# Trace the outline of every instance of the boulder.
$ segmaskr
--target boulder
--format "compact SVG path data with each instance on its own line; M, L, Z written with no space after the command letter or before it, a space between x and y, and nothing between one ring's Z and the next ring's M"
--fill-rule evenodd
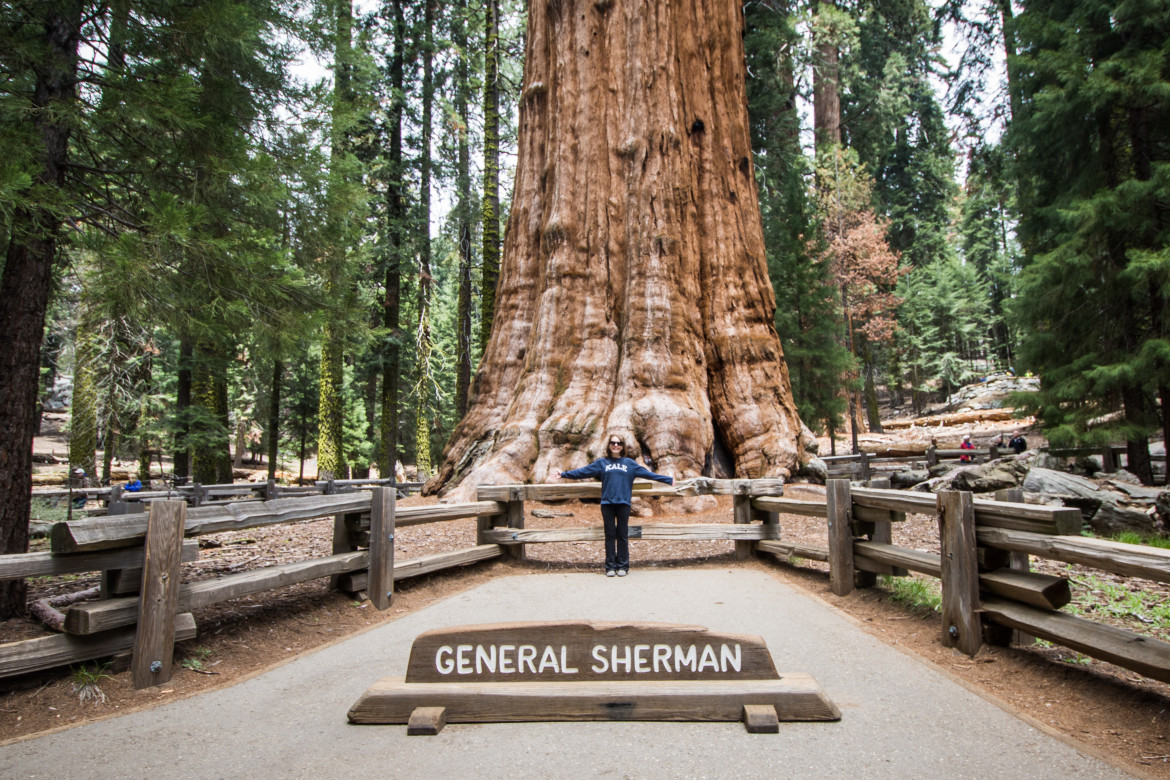
M927 481L930 477L929 471L924 470L909 470L894 473L890 475L891 487L897 489L908 489L914 486Z
M828 478L828 471L827 464L819 458L814 457L809 460L803 469L802 474L808 477L814 482L820 484L825 484Z
M1039 494L1044 499L1060 499L1064 505L1080 508L1086 521L1095 533L1111 537L1123 531L1134 531L1143 535L1151 535L1157 532L1158 502L1164 491L1132 484L1111 474L1109 479L1100 481L1046 468L1031 468L1023 484L1024 490L1029 493Z
M1012 458L1002 458L972 467L961 468L951 475L951 488L976 493L986 493L1019 486L1024 480L1029 470L1025 462Z

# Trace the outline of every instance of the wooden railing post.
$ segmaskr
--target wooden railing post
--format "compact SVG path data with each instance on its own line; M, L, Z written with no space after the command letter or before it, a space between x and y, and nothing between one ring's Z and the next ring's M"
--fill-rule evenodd
M886 514L891 520L875 520L871 522L856 522L855 526L864 537L870 541L886 544L892 544L892 523L896 512L890 511ZM865 571L857 570L855 574L855 587L864 588L874 587L877 583L877 574L882 574L894 576L907 576L909 571L902 568L882 564L868 567ZM891 481L889 477L870 478L868 487L887 490L891 488Z
M833 593L839 596L847 595L853 590L855 569L853 551L851 487L849 479L829 479L826 486L830 575L830 586Z
M871 476L871 471L869 461L869 454L863 450L858 453L860 465L859 470L860 475L859 479L863 481L869 480Z
M938 464L937 448L934 445L926 449L926 461L928 469Z
M943 644L956 648L970 656L975 656L982 644L982 633L979 612L979 593L974 506L971 492L962 491L945 491L938 493L936 501L940 533L943 631Z
M984 637L988 644L1006 646L1013 642L1022 645L1028 645L1034 643L1035 637L1024 632L995 624L989 623L984 626ZM1028 553L1019 551L1012 551L1008 554L1008 565L1010 569L1022 572L1030 572L1030 557ZM994 498L999 501L1018 503L1023 503L1025 498L1023 489L1018 487L998 490L994 493Z
M1118 469L1118 464L1116 455L1112 446L1107 446L1102 450L1103 466L1104 473L1115 473Z
M268 501L275 500L278 495L277 484L275 479L269 479L266 481L265 492L265 500Z
M523 488L517 486L509 489L509 499L506 505L505 517L507 526L512 529L521 529L525 528L523 492ZM526 561L526 545L522 544L505 546L510 558L516 561Z
M360 527L363 515L359 511L334 515L332 543L332 555L340 554L354 551L358 549L360 538ZM352 582L352 575L338 574L330 576L330 590L345 590L345 584ZM373 537L371 528L371 547Z
M186 515L186 503L181 501L154 501L151 505L146 536L142 583L132 664L132 674L135 688L140 689L164 683L171 679L176 617L179 597L181 557Z
M136 568L103 570L101 574L100 589L100 597L105 600L116 596L133 594L138 592L142 584L143 568ZM108 515L117 516L132 514L140 514L146 511L146 506L141 502L128 502L118 501L110 504Z
M738 524L751 524L752 518L751 498L749 492L752 484L747 480L741 480L736 482L734 489L733 504L733 523ZM734 544L736 560L746 560L750 557L754 542L750 541L736 541Z
M370 528L369 569L367 592L371 602L377 609L384 610L390 607L393 596L393 585L396 488L377 487L372 490L372 502Z

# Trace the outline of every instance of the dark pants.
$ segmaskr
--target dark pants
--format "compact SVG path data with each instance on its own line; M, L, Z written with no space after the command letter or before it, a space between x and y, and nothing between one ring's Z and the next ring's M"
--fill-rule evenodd
M629 504L602 504L601 509L605 535L606 558L605 565L606 570L629 569L628 536L628 522L631 508Z

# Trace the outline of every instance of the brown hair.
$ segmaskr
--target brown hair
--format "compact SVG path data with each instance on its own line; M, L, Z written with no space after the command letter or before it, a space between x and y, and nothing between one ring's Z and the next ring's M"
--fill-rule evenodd
M609 456L610 452L610 443L615 439L621 441L621 456L625 457L627 448L624 437L618 434L611 434L607 436L605 451L606 456Z

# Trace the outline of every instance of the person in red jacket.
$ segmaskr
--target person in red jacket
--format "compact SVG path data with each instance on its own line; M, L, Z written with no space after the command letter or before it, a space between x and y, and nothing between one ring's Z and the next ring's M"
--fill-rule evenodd
M605 565L606 576L627 576L629 567L628 538L628 523L632 500L632 487L634 479L639 477L673 485L673 478L655 473L625 456L626 448L624 439L620 435L614 434L608 437L607 455L582 468L549 474L551 479L600 479L602 484L601 508L605 535L606 556Z
M972 442L969 434L965 434L960 445L960 449L967 450L973 450L974 446ZM972 456L969 454L960 454L960 461L963 463L968 463L972 462Z

